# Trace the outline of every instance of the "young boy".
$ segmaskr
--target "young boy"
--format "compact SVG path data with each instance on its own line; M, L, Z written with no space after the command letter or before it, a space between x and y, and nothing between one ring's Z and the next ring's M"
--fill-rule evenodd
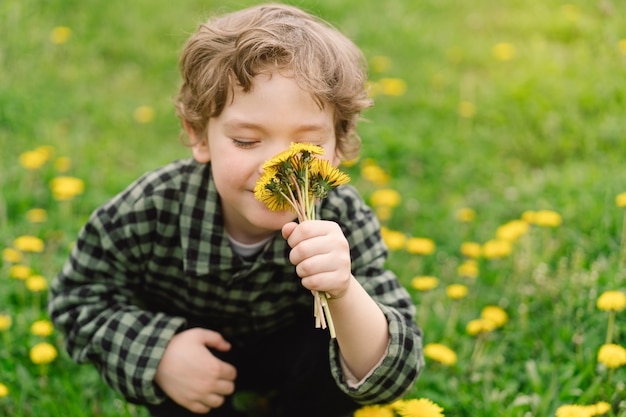
M371 104L364 89L366 77L361 51L338 31L299 9L284 5L261 5L209 20L187 41L181 57L182 85L175 105L192 148L193 159L177 161L143 176L104 206L94 212L80 234L68 262L52 284L49 311L55 325L65 333L67 350L77 362L93 362L107 382L130 401L146 405L153 416L238 416L251 401L254 415L289 416L348 416L362 404L392 402L412 387L423 365L420 332L414 322L414 305L393 274L384 269L386 252L375 216L350 185L336 188L316 208L319 220L296 223L293 212L271 212L253 196L263 163L296 141L322 146L333 165L355 157L361 144L355 130L360 112ZM311 290L327 292L337 339L314 326Z

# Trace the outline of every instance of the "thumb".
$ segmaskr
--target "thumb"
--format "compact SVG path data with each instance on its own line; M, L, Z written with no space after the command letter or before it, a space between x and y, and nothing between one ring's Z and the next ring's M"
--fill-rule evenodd
M282 235L284 239L288 240L291 235L295 229L298 225L296 222L290 222L285 224L282 228Z
M206 347L215 349L224 352L230 350L231 346L229 342L225 340L221 334L215 331L206 329L200 329L200 340Z

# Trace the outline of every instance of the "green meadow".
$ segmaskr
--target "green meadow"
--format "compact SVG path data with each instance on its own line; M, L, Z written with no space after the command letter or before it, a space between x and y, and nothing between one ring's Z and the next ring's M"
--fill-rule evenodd
M343 168L380 216L390 250L388 265L412 294L427 350L426 367L414 388L394 407L368 407L356 413L357 417L394 416L555 416L559 417L626 416L626 164L626 2L615 0L529 1L371 0L302 0L294 3L330 21L363 49L370 66L370 86L376 105L366 111L359 129L363 142L361 159ZM3 0L0 4L0 356L0 417L147 417L145 410L128 403L103 383L93 366L74 364L63 349L63 335L49 326L46 310L47 287L64 262L77 233L89 214L143 173L191 153L180 141L180 126L172 105L179 83L177 56L186 37L212 13L237 9L259 1L73 0Z

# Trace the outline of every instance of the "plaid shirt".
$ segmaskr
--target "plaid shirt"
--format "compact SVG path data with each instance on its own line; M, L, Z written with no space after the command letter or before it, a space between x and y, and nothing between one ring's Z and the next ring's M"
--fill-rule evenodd
M278 235L268 243L261 254L253 261L244 260L233 252L224 229L218 195L211 177L210 165L202 165L190 159L175 162L143 176L104 206L95 211L81 231L69 259L51 286L49 313L56 326L65 333L66 348L75 361L94 363L108 383L130 400L145 403L160 403L165 397L153 380L159 362L170 339L194 322L219 331L234 345L243 345L256 334L273 332L293 323L306 314L313 326L311 293L302 286L288 257L289 245ZM337 222L350 242L353 274L376 301L388 319L391 339L386 356L366 380L355 388L347 384L341 370L338 347L334 340L330 342L331 371L339 387L360 403L390 402L412 387L423 365L421 333L414 322L415 309L410 297L391 272L384 269L386 251L376 218L351 186L335 188L318 207L320 218Z

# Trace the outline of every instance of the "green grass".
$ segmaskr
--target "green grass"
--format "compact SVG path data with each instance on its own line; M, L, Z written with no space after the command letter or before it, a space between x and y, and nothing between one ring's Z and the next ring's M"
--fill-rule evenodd
M550 416L563 404L611 403L610 416L626 416L625 366L610 372L595 358L605 340L608 315L596 308L597 297L606 290L625 290L626 274L619 261L624 209L615 206L615 197L626 190L626 113L626 51L620 50L620 40L626 39L626 2L581 0L568 5L553 1L507 1L395 0L387 1L319 0L297 3L330 21L361 46L369 60L386 55L392 64L383 72L371 71L371 79L398 78L408 87L402 96L379 95L359 128L364 142L362 159L372 159L391 176L387 186L401 192L402 200L384 225L407 235L431 238L437 245L434 254L420 257L399 249L390 253L389 264L413 295L427 343L444 343L457 353L458 362L450 367L431 361L408 398L428 398L443 407L445 416ZM87 215L143 172L190 153L177 139L181 128L171 105L178 86L177 55L188 34L211 13L257 3L253 1L138 1L4 0L0 10L0 249L11 247L16 237L32 233L46 241L46 252L26 257L34 272L51 281L67 255L67 249ZM1 416L146 416L145 411L128 404L106 387L92 367L74 365L62 350L62 336L56 333L44 338L29 334L30 323L45 316L45 294L29 292L22 281L9 276L9 262L0 260L0 313L12 316L12 327L0 332L0 382L10 390L0 401ZM564 218L558 228L532 228L503 260L479 259L480 275L473 280L457 276L457 268L463 259L458 249L463 241L485 242L494 237L498 226L520 217L525 210L553 209ZM85 180L86 191L68 205L59 204L50 195L48 183L56 174L52 160L35 172L28 172L17 163L20 154L40 146L53 146L55 157L69 157L73 164L68 174ZM489 304L504 307L510 320L479 342L464 329ZM61 355L44 369L32 364L27 353L32 345L44 340L56 345ZM439 287L424 295L410 287L412 277L431 274L439 279ZM363 178L358 165L348 170L366 198L378 187ZM453 282L468 285L468 297L454 301L445 296L445 287ZM56 26L68 26L73 32L68 42L57 46L48 37ZM141 104L153 107L156 117L148 124L137 123L132 114ZM625 311L617 313L614 342L626 347ZM49 219L43 224L28 223L25 212L34 207L47 209ZM498 42L514 46L512 60L497 60L491 50ZM476 210L476 219L468 224L459 224L454 215L463 206ZM470 118L458 115L460 102L472 102L476 113Z

